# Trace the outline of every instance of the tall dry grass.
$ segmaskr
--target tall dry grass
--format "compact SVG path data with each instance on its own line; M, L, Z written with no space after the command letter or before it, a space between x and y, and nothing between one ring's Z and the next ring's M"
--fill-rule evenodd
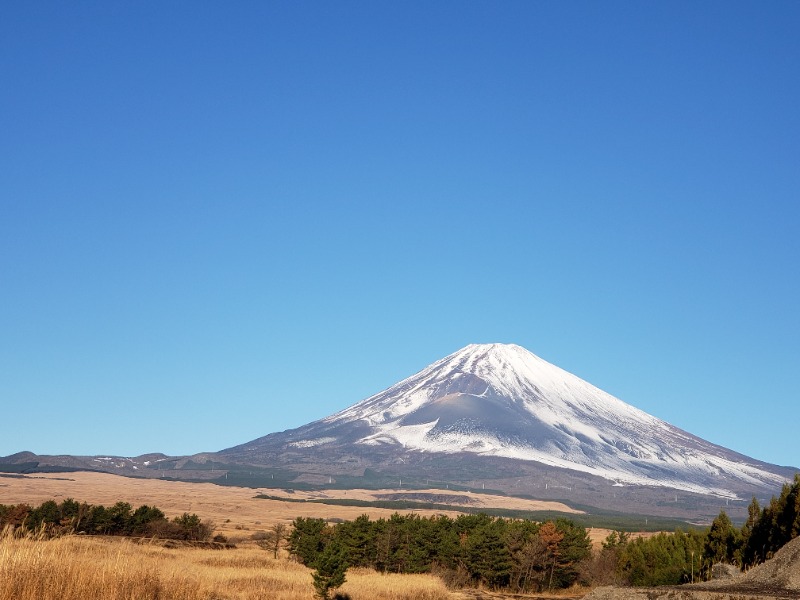
M0 535L0 600L314 600L311 570L286 559L273 559L269 553L256 547L244 547L231 550L215 550L192 548L166 548L155 545L140 545L129 540L70 536L52 540L14 537L8 530ZM380 575L371 570L348 570L347 581L340 591L350 595L353 600L451 600L455 598L436 577L424 575Z

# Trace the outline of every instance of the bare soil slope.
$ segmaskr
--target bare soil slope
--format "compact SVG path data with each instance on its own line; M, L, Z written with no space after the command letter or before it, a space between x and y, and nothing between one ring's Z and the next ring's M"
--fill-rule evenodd
M777 593L787 592L800 598L800 536L788 543L775 554L773 558L729 582L708 582L709 589L730 590L740 592L750 592L773 591Z

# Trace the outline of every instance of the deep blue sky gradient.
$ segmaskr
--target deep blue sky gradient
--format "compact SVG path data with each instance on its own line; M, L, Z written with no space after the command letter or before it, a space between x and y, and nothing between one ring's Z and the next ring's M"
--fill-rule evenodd
M760 459L800 466L796 435L800 414L800 238L800 3L712 2L621 2L238 2L5 2L0 5L0 396L3 420L0 455L18 452L133 455L149 451L183 454L224 448L326 416L389 386L470 342L515 342L622 399L697 435Z

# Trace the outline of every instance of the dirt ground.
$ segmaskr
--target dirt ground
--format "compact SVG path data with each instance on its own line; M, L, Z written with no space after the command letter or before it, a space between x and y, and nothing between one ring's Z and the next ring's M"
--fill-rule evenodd
M463 590L459 592L452 592L455 594L460 594L459 600L579 600L586 595L581 593L576 594L568 590L561 594L544 595L528 594L520 594L493 592L484 590Z
M738 594L768 594L783 597L800 598L800 536L788 543L775 554L771 559L730 580L725 580L708 582L695 586L699 588Z

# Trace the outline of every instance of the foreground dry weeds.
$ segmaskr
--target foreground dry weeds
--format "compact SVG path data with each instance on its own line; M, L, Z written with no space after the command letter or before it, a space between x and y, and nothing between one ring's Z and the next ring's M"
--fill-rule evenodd
M91 538L73 536L47 541L14 538L6 533L0 536L0 600L310 600L314 598L310 570L287 559L274 560L269 553L256 547L244 547L225 551L191 548L169 549L154 545L141 545L125 539ZM454 600L461 596L449 592L438 578L425 575L383 575L367 570L350 570L347 575L348 580L340 591L350 595L355 600Z

